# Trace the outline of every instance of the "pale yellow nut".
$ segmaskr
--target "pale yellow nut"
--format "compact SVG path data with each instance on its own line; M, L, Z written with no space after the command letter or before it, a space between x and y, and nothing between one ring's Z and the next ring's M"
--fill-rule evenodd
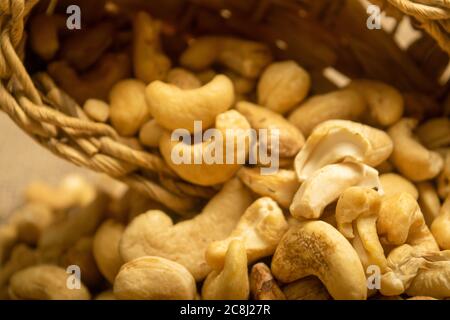
M191 144L185 141L172 141L170 132L165 131L160 140L160 151L163 157L172 170L185 180L195 184L206 186L210 186L226 182L233 177L245 162L247 156L250 143L250 126L245 117L235 110L231 110L217 115L214 135L215 140L210 140L203 142ZM229 158L233 155L232 159Z
M274 254L271 266L272 273L280 281L287 283L312 275L317 276L325 286L330 294L334 299L342 300L355 299L367 299L367 287L365 274L357 253L344 236L332 226L322 221L311 221L292 226L283 237Z
M165 78L171 66L171 60L162 52L160 40L161 22L152 18L150 15L143 11L139 11L133 19L133 67L136 78L147 84L155 80L161 80Z
M285 285L282 290L285 295L287 300L330 300L331 297L326 288L318 278L314 276L309 276Z
M325 121L334 119L351 120L355 121L359 119L366 110L366 104L363 98L355 90L349 89L343 89L320 95L316 95L309 98L299 106L289 115L288 120L298 128L306 137L310 135L314 128L321 123Z
M197 291L194 278L185 267L173 261L164 258L153 256L144 256L128 262L122 266L114 282L114 296L120 300L194 300Z
M238 240L233 240L229 245L227 250L223 269L219 271L212 271L206 278L202 288L202 298L205 300L247 300L249 296L249 283L247 267L247 257L244 244Z
M397 193L406 192L410 194L417 200L419 197L419 193L415 185L401 175L394 173L389 173L380 175L380 182L383 188L385 195L392 195Z
M155 119L150 119L152 120L147 121L141 128L139 132L139 141L145 146L149 147L158 148L160 139L162 136L164 131L158 124Z
M290 60L288 61L276 62L268 66L263 73L258 83L257 94L258 92L258 103L275 112L283 114L291 110L307 96L311 85L311 80L308 73L294 61Z
M386 160L391 154L393 146L391 139L385 132L362 124L346 120L328 120L317 126L307 140L304 146L295 158L295 169L300 182L305 180L317 170L329 164L345 161L352 161L361 162L370 166L374 167Z
M185 67L197 71L204 70L212 65L216 62L240 74L245 77L252 78L257 78L265 67L272 61L272 57L270 49L267 45L262 43L230 37L210 36L196 38L192 43L180 57L180 64Z
M429 120L417 127L416 133L421 142L428 148L431 149L450 146L450 119L447 117L443 117L441 118L434 118Z
M123 263L119 250L119 244L125 228L122 224L110 219L105 221L98 229L95 234L93 242L93 254L99 269L102 274L110 283L114 283L114 279Z
M197 281L203 280L211 270L205 259L205 250L210 243L228 237L252 201L250 193L238 179L232 179L224 185L223 189L209 201L201 213L191 219L182 221L174 225L172 219L166 214L158 210L152 210L137 216L126 228L120 243L120 252L123 259L129 261L139 257L147 255L160 256L182 264L191 272Z
M426 182L421 182L417 184L417 188L419 192L419 197L418 202L426 222L427 226L431 226L431 225L435 218L439 215L441 207L440 200L435 188L431 182L425 181Z
M449 195L442 206L440 212L439 216L436 217L431 226L431 231L438 244L441 249L446 250L450 250L450 195Z
M301 132L293 125L280 115L272 111L251 103L243 101L236 103L236 109L247 118L252 128L256 130L265 129L268 131L268 136L275 134L274 130L278 130L279 141L278 148L278 153L280 157L291 157L295 156L304 144L305 140ZM268 150L272 150L273 147L269 143Z
M290 212L295 218L318 219L322 214L326 206L337 200L342 193L348 188L354 186L363 186L371 188L376 188L381 194L382 190L378 176L378 172L374 169L364 164L348 162L349 163L343 163L328 165L315 172L305 181L301 185L299 189L295 195L290 207Z
M74 290L69 288L67 284L70 274L66 273L66 270L58 266L42 264L30 267L15 273L10 280L9 294L13 299L26 300L90 300L90 294L86 287L81 283L80 289Z
M117 130L120 135L127 136L133 136L145 122L150 118L151 114L145 98L145 84L140 81L132 79L127 79L119 82L112 88L109 95L110 105L110 116L113 127Z
M245 185L258 195L272 197L278 204L284 208L289 208L294 196L300 185L294 171L290 170L280 169L274 173L265 175L261 174L261 168L251 168L243 167L238 171L237 175Z
M232 232L226 239L214 242L209 245L205 253L206 261L213 269L218 270L222 269L224 264L226 253L231 242L235 240L240 240L245 247L248 263L251 263L261 258L272 255L282 236L288 228L288 226L282 211L278 206L276 202L266 196L258 199L251 205L247 209Z
M395 123L403 116L404 104L403 97L399 91L393 87L382 82L372 80L358 79L351 82L348 87L355 90L357 92L364 98L368 106L368 112L365 116L367 123L371 125L386 127Z
M444 164L442 157L438 153L426 149L415 137L413 131L417 124L417 120L410 118L404 118L388 129L388 133L392 140L394 145L391 160L394 165L399 171L404 176L410 180L415 181L422 181L434 178L441 172Z
M95 99L89 99L84 103L83 108L84 112L92 119L99 122L105 122L109 119L110 113L110 108L108 104L103 101Z
M229 109L234 101L234 91L232 82L225 75L218 75L207 84L197 89L183 90L174 85L169 84L159 81L155 81L148 85L145 91L147 101L152 115L161 126L168 130L185 129L192 133L194 132L194 121L201 121L201 129L207 129L213 125L217 115Z
M167 82L171 84L175 85L180 88L185 90L188 89L194 89L198 88L202 86L202 82L196 77L196 75L189 71L185 69L181 68L174 68L169 71L167 75Z

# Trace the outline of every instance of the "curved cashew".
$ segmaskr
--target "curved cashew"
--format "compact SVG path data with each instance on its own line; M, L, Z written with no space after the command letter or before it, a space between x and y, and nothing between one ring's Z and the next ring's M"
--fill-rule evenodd
M267 67L259 79L257 91L258 97L258 103L275 112L283 114L289 111L304 99L307 95L311 85L311 80L309 74L294 61L291 60L285 61L273 63Z
M110 219L102 224L98 229L95 234L93 242L93 254L98 267L103 276L112 284L123 262L119 252L119 246L120 240L124 232L125 228L123 225Z
M87 288L82 283L80 289L75 290L71 289L67 286L68 276L65 269L57 266L43 264L30 267L20 271L14 274L10 281L9 293L12 299L39 300L90 300L90 294Z
M388 133L394 144L393 152L391 158L394 165L405 177L413 181L421 181L430 179L435 177L439 174L443 167L443 159L438 153L428 150L419 143L415 138L412 131L417 126L417 120L409 118L404 118L388 129Z
M426 182L421 182L417 184L417 188L419 192L419 197L418 202L424 217L427 226L431 226L434 219L438 216L440 212L441 206L440 200L435 188L431 182L425 181Z
M387 262L385 257L383 248L379 240L377 232L377 227L376 223L381 203L381 196L374 190L364 187L350 187L344 191L337 202L336 211L336 218L338 230L347 238L354 238L353 246L360 256L363 265L366 269L370 265L378 265L382 271L386 269ZM357 237L355 238L353 227L354 222L357 230Z
M247 257L244 244L238 240L231 241L227 250L224 265L222 271L212 271L205 280L202 289L202 298L206 300L247 300L249 296L249 283L247 265Z
M238 171L237 175L243 183L255 193L261 196L268 196L275 200L278 204L284 208L289 208L295 194L299 188L300 184L294 171L290 170L279 169L276 173L268 175L261 175L261 168L251 168L243 167Z
M394 124L402 117L404 108L404 102L403 97L397 89L382 82L372 80L358 79L353 81L347 86L362 95L368 105L369 111L366 117L367 122L372 125L385 127Z
M139 129L151 116L145 97L145 84L139 80L127 79L128 80L123 80L114 85L109 94L111 123L118 133L124 136L133 136Z
M424 123L419 126L416 131L417 136L420 140L427 148L432 149L443 147L450 146L450 119L447 117L440 118L435 118L431 119Z
M291 214L296 218L316 219L321 216L326 206L337 200L340 195L348 188L352 186L364 186L377 189L382 192L381 186L378 177L378 172L374 169L366 165L358 163L347 162L338 164L328 165L317 171L304 181L295 195L290 207Z
M224 239L232 232L241 217L252 201L249 191L236 179L231 179L216 196L212 198L200 214L191 219L180 222L174 225L172 219L163 212L156 210L137 216L126 228L120 243L120 252L123 259L129 261L138 257L148 255L160 256L182 264L193 274L196 280L201 280L209 273L210 269L205 260L205 250L211 242Z
M442 206L440 212L439 216L436 217L431 226L431 231L438 244L441 249L446 250L450 250L450 195L449 195Z
M169 71L167 75L167 82L176 86L184 90L193 89L194 89L198 88L202 86L202 82L198 79L196 75L189 71L185 69L181 68L174 68Z
M274 254L271 267L274 276L281 281L287 283L312 275L317 276L325 286L334 299L367 299L366 279L363 267L355 250L342 234L330 225L322 221L309 221L290 228L283 237Z
M397 193L406 192L410 194L417 200L419 196L419 193L416 186L402 176L398 174L394 173L388 173L380 175L380 182L384 191L384 195L392 195Z
M242 101L237 103L236 108L239 112L245 116L253 129L257 130L264 129L268 130L268 136L271 136L273 129L279 129L279 153L280 157L291 157L295 156L304 144L305 140L302 134L295 126L290 123L282 116L272 111L248 102ZM271 146L268 144L268 150L271 150Z
M314 276L309 276L293 282L283 287L283 292L286 296L287 300L330 300L331 297L326 288L318 278Z
M250 273L250 291L251 295L254 300L287 300L284 294L280 289L269 268L266 264L261 262L254 265L253 266Z
M223 240L212 242L208 247L205 255L207 263L215 270L220 270L223 266L227 250L231 242L235 240L240 240L245 247L248 263L251 263L261 258L272 255L281 238L286 231L288 226L282 211L278 206L271 198L265 197L257 200L251 205L247 209L240 219L235 228L227 238Z
M194 121L201 121L202 129L207 129L213 125L217 115L229 109L232 105L234 101L234 91L232 82L225 75L217 75L211 82L197 89L183 90L174 85L169 84L159 81L155 81L149 84L146 89L146 98L152 115L161 126L168 130L185 129L192 133L194 132Z
M348 160L362 162L373 167L381 163L388 158L392 151L392 141L386 133L380 130L358 123L346 120L329 120L317 126L307 140L304 146L295 158L295 169L299 179L302 182L312 175L315 171L329 164L340 162Z
M316 95L309 98L293 111L287 119L296 126L305 136L309 136L316 126L325 121L334 119L351 120L355 121L359 119L366 109L366 105L364 99L356 91L349 89L343 89L320 95Z
M183 179L192 183L207 186L223 183L233 177L245 161L249 147L249 132L250 126L244 116L234 110L231 110L218 115L216 119L216 127L210 140L191 145L186 143L186 141L172 141L171 136L168 132L164 133L160 140L160 151L163 157L170 167ZM176 158L183 158L189 157L188 163L181 161L183 163L174 163ZM231 154L234 157L231 162L229 160ZM200 158L200 163L196 162ZM211 160L217 160L212 163Z
M197 291L195 281L193 277L185 267L173 261L159 257L151 256L144 256L128 262L122 266L114 282L114 296L120 300L194 300Z
M180 61L181 65L190 69L198 71L206 69L217 62L240 74L245 77L252 78L258 77L264 68L272 61L272 57L270 49L266 44L229 37L222 37L216 36L214 37L203 37L197 38L181 56Z
M171 66L171 60L162 52L160 38L161 23L143 11L138 12L133 21L133 67L136 78L147 84L155 80L159 80L164 79Z

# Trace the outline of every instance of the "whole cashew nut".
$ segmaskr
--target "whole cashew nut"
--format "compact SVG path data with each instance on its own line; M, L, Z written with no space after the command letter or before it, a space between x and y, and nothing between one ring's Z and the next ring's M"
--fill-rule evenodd
M295 169L300 182L304 181L309 177L317 170L329 164L340 162L347 160L361 162L374 167L381 163L388 158L392 151L392 142L388 135L383 131L358 123L346 120L329 120L317 126L307 140L304 146L295 158Z
M441 249L446 250L450 250L450 195L449 195L442 206L440 212L439 216L436 217L431 226L431 231L438 244Z
M431 179L437 176L441 171L443 167L443 159L438 153L428 150L416 140L412 131L417 126L417 120L409 118L404 118L388 129L388 134L392 139L394 146L391 158L392 162L402 175L413 181L421 181Z
M282 211L278 206L276 202L267 197L257 199L252 205L250 205L240 219L235 228L227 238L223 240L212 242L207 248L205 257L208 264L215 270L220 270L223 266L227 250L231 242L237 239L241 241L245 247L248 263L251 263L264 257L272 255L281 238L288 228L288 226Z
M326 206L337 200L342 193L348 188L354 186L362 186L379 189L377 190L382 193L381 185L378 178L378 172L374 169L366 165L359 163L346 162L343 163L328 165L317 171L304 181L295 195L290 207L290 212L295 218L318 219L322 214Z
M191 219L180 222L174 225L172 219L163 212L156 210L137 216L126 228L120 243L120 252L123 259L129 261L141 256L150 255L159 256L170 259L183 265L191 272L197 281L202 280L211 270L205 259L205 250L211 242L225 239L232 231L252 201L251 195L238 179L233 179L224 185L223 189L214 197L210 201L200 214Z
M219 271L212 271L205 280L202 289L202 298L208 300L247 300L249 296L249 283L247 265L247 256L244 244L238 240L231 241L227 250L223 269Z
M308 221L291 227L282 239L273 256L271 268L274 276L281 281L287 283L312 275L317 276L325 286L330 294L335 299L366 299L367 295L366 279L363 267L355 250L342 234L330 225L322 221Z
M186 268L178 263L164 258L152 256L144 256L130 261L122 266L114 282L114 296L120 300L193 300L197 292L195 280Z
M194 132L194 121L202 121L202 129L207 129L213 125L217 115L229 109L232 105L234 101L234 92L233 85L230 79L223 75L218 75L207 84L197 89L184 90L174 85L156 81L149 84L146 89L146 98L152 115L161 126L168 130L185 129L192 133Z

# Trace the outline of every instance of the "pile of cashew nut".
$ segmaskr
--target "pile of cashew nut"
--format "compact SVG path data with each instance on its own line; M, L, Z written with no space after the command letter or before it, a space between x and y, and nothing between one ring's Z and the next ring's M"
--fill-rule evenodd
M30 23L43 27L31 29L31 45L37 55L48 62L48 72L58 85L81 104L85 113L92 121L107 122L134 148L159 153L172 174L192 185L212 188L214 193L206 195L205 204L181 215L168 203L158 203L123 185L110 182L94 184L70 175L57 187L35 182L26 189L24 203L0 229L0 297L14 299L249 299L261 300L428 298L442 299L450 297L450 120L443 107L440 117L426 119L410 118L403 94L390 85L375 80L355 79L346 85L320 94L308 71L294 61L275 61L269 45L235 37L211 35L193 39L177 60L165 53L162 41L163 24L144 11L134 15L132 32L124 33L114 24L103 22L79 34L65 36L62 43L58 15L48 20L36 15ZM219 130L264 129L279 133L280 169L270 174L261 174L262 164L178 164L170 157L176 143L170 139L172 131L180 128L195 133L194 121L202 120L202 130L215 127ZM66 286L69 266L79 266L81 285L76 289ZM129 37L131 45L129 52L116 51ZM194 145L184 144L182 153L195 154ZM249 149L238 151L248 157Z

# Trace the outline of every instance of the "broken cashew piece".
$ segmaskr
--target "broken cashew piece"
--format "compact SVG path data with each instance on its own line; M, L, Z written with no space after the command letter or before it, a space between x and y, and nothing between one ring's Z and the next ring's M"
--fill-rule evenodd
M276 172L272 174L266 175L261 174L261 168L251 168L243 167L238 171L237 175L243 183L255 193L261 196L268 196L275 200L278 204L284 208L289 208L290 204L291 204L295 194L299 188L300 184L294 171L290 170L280 169Z
M300 182L304 181L317 170L329 164L346 161L362 162L370 166L374 167L381 163L388 158L392 151L392 142L388 135L383 131L358 123L346 120L329 120L317 126L307 140L304 146L295 158L295 169Z
M248 102L242 101L236 104L236 110L246 117L252 128L256 130L264 129L268 130L267 134L268 138L276 132L271 130L278 130L279 141L278 150L279 157L291 157L295 156L304 144L305 140L301 132L293 125L282 116L270 110ZM267 149L272 151L272 146L269 144Z
M199 88L195 89L184 90L174 85L165 83L160 81L155 81L149 84L146 89L146 98L152 115L161 126L168 130L185 129L191 133L195 132L194 121L201 121L201 129L207 129L213 125L217 115L229 109L232 105L234 101L234 92L233 85L229 78L223 75L218 75L207 84Z
M197 290L195 281L193 277L185 267L173 261L164 258L152 256L145 256L130 261L122 266L114 282L114 296L120 300L194 300Z
M289 115L288 120L293 124L307 137L308 137L316 126L323 122L328 120L337 119L357 121L362 115L366 109L366 105L364 100L356 91L349 89L343 89L324 94L312 96L293 110L293 112Z
M206 69L217 62L240 74L245 77L252 78L257 78L265 67L272 61L272 57L270 49L266 44L231 37L209 36L196 38L193 42L180 57L180 64L185 67L194 71L198 71Z
M328 165L317 171L304 181L295 195L289 209L291 213L295 218L318 219L322 214L325 207L337 200L342 193L348 188L354 186L362 186L371 188L375 188L382 193L381 185L378 178L378 172L374 169L361 163L345 162L343 163Z
M160 151L163 157L171 169L177 173L181 178L192 183L204 186L210 186L226 182L233 177L245 162L250 144L249 135L250 126L245 117L235 110L230 110L220 114L216 118L216 126L211 135L211 139L204 142L189 144L184 141L173 141L170 133L166 131L160 139ZM235 156L230 163L230 155ZM187 162L183 160L187 158Z
M385 127L389 126L397 122L402 117L404 109L404 102L403 97L399 91L393 87L382 82L378 81L363 79L355 79L347 86L362 95L368 106L368 113L366 117L366 122L371 125Z
M250 273L250 289L251 295L254 300L287 300L284 294L279 287L270 270L268 266L261 262L254 265L253 266Z
M450 250L450 195L449 195L442 206L440 212L439 216L436 217L431 226L431 231L439 246L443 250Z
M281 281L287 283L312 275L318 277L325 286L332 297L339 300L356 299L366 299L367 295L366 277L357 253L341 233L330 225L322 221L308 221L291 227L282 239L276 250L272 260L271 270L276 278Z
M288 228L288 226L282 211L278 206L276 202L266 196L257 200L251 205L247 209L240 219L235 228L226 239L209 244L205 255L207 263L215 270L219 270L223 267L227 250L231 242L235 240L240 240L245 247L247 258L249 264L261 258L272 255L281 238Z
M227 250L223 269L219 271L212 271L206 278L202 288L202 298L206 300L247 300L249 296L249 282L247 266L247 256L245 246L241 241L237 240L231 241Z
M271 64L265 69L260 78L257 89L258 99L258 103L277 113L283 114L291 110L307 96L311 85L311 80L308 73L294 61L290 60L288 61L276 62Z
M126 228L120 243L120 252L123 259L129 261L145 255L160 256L182 264L191 272L197 281L202 280L211 270L205 259L205 250L211 242L225 239L233 230L241 217L252 201L250 193L238 179L232 179L224 185L223 189L206 205L202 212L191 219L180 222L174 225L172 219L162 211L154 210L137 216Z
M388 134L392 139L394 146L391 158L392 162L402 175L413 181L422 181L434 178L440 173L443 167L443 159L438 153L429 150L419 143L412 132L417 125L417 120L410 118L404 118L388 129Z

